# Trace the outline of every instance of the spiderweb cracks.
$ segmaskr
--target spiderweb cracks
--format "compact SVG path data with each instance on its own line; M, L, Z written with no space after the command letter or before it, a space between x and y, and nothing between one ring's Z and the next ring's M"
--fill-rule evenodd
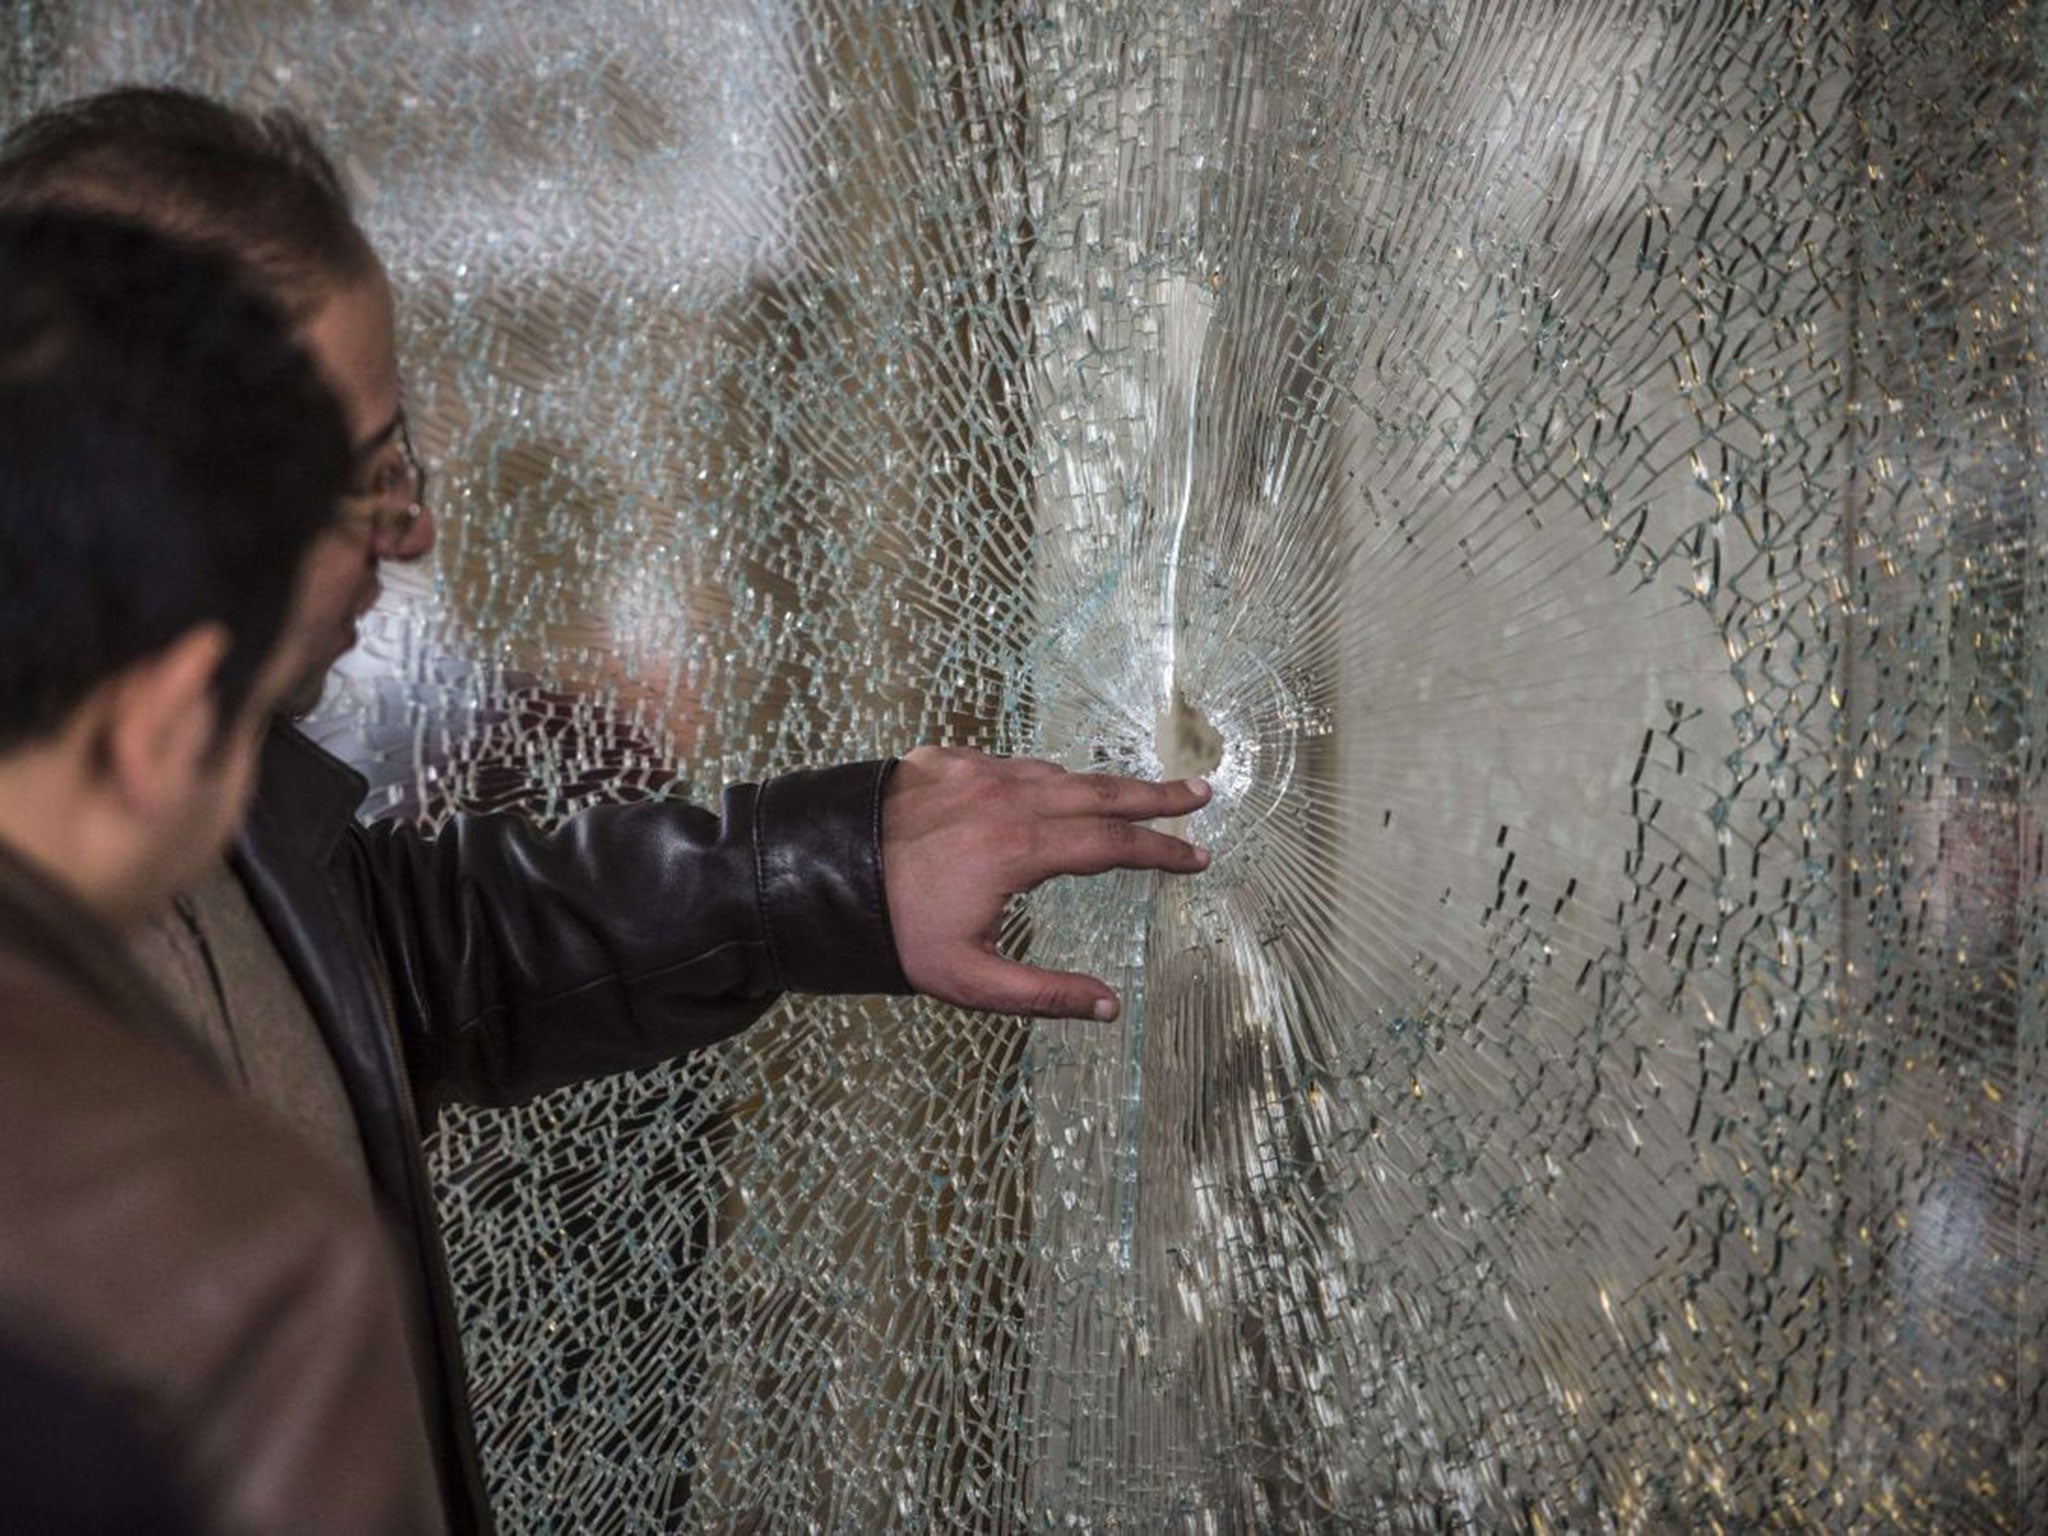
M513 799L545 814L944 739L1122 771L1210 775L1209 875L1060 884L1016 906L1010 946L1114 977L1129 1006L1115 1028L964 1017L930 1005L799 999L713 1053L499 1114L451 1113L435 1143L493 1491L507 1529L2022 1529L2038 1488L2039 932L2035 495L2036 67L2026 7L1554 0L862 6L837 0L594 1L525 15L448 3L371 16L319 7L15 8L9 57L23 103L138 75L298 105L344 146L399 292L414 414L444 474L443 543L333 692L322 725L400 812Z

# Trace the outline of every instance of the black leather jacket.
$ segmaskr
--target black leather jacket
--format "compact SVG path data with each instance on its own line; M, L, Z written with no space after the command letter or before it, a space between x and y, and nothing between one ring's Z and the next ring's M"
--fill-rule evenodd
M511 1104L567 1083L652 1064L727 1037L757 1018L781 991L907 993L889 924L880 868L880 808L888 761L806 771L726 790L722 816L675 801L596 807L547 834L512 813L457 817L435 836L402 824L357 824L365 781L291 727L278 725L265 746L254 804L232 860L323 1029L350 1097L371 1171L421 1299L431 1375L423 1386L452 1531L491 1529L470 1427L456 1325L420 1137L442 1103Z

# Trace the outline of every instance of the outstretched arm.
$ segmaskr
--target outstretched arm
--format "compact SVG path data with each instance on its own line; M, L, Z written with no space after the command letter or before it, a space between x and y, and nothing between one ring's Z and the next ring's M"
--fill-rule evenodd
M457 817L436 836L386 824L355 838L354 866L389 973L409 1066L424 1100L509 1103L570 1081L647 1065L720 1039L749 1023L781 992L920 992L970 1008L1049 1015L1114 1018L1115 996L1099 979L1029 968L995 953L996 926L1007 899L1054 876L1134 868L1195 872L1207 859L1189 844L1140 823L1188 813L1207 801L1206 786L1158 785L959 749L921 748L900 761L794 774L728 790L721 815L673 802L595 808L548 834L513 815Z

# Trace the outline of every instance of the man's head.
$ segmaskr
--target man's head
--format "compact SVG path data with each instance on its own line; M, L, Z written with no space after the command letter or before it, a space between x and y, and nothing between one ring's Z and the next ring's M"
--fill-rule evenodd
M134 225L67 213L0 214L0 782L0 832L114 916L130 916L174 891L219 851L242 806L262 728L289 682L305 667L309 636L302 575L309 551L328 538L353 466L339 409L275 304L248 289L226 259L182 248Z
M390 290L377 258L354 220L342 179L306 125L286 112L251 115L187 92L126 87L61 105L25 121L0 144L0 210L65 206L128 218L195 245L227 252L284 310L344 411L354 455L351 490L366 511L356 537L331 539L317 551L308 578L312 603L332 615L283 710L302 714L316 702L328 667L355 642L355 623L377 598L379 559L416 559L430 547L433 531L401 407Z

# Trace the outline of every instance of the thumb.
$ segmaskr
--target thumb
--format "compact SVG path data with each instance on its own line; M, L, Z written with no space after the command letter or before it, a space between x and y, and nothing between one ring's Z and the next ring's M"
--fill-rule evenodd
M982 951L961 960L943 998L961 1006L989 1011L1052 1018L1094 1019L1105 1022L1115 1019L1120 1008L1115 994L1103 981L1078 973L1059 972L1027 965Z

